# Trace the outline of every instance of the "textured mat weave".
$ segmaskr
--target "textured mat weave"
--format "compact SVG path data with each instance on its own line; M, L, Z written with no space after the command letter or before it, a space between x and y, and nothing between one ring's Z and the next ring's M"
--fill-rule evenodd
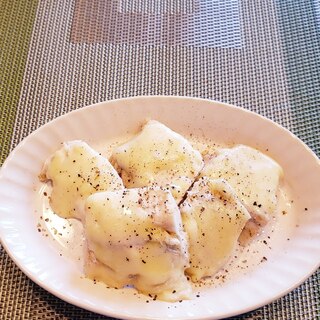
M146 0L114 0L110 1L100 0L77 0L76 5L74 19L71 35L73 42L81 42L94 43L98 42L149 45L173 45L207 47L241 47L240 13L238 0L223 1L219 0Z
M13 127L16 115L16 109L20 96L20 91L24 73L30 39L38 1L31 1L27 4L21 1L1 0L0 3L0 146L0 166L9 153L10 147L10 143L13 132Z
M212 1L220 5L218 11L207 11L200 24L212 31L219 29L219 36L188 26L189 39L184 39L181 27L185 18L198 20L197 5L204 2L195 0L155 1L137 0L104 1L104 8L99 10L101 17L93 16L101 2L97 0L59 1L48 0L39 2L21 92L19 86L19 103L10 109L1 107L1 126L7 133L1 132L2 151L4 155L26 136L41 125L58 116L76 108L104 100L137 95L163 94L197 96L236 104L257 112L274 120L291 130L304 140L316 153L320 156L320 74L319 23L315 3L310 0L283 1L279 0L253 1L230 1L230 6L225 5L226 1ZM72 306L56 298L39 287L23 275L1 247L0 252L0 319L106 319L99 316ZM320 272L318 271L296 290L269 305L235 319L318 319L320 315ZM147 37L132 37L125 26L107 18L111 13L108 3L117 4L117 14L123 18L134 19L143 16L148 23L160 18L160 25L152 25L155 34ZM27 29L29 13L33 5L26 1L22 12L16 7L0 11L1 18L8 22L17 12L22 21L21 32ZM4 43L16 44L21 40L7 30L5 24L1 24L1 32L4 36ZM167 31L170 23L176 35L175 43L165 32L158 38L156 31ZM178 20L169 23L164 17L170 15L181 16ZM1 95L7 100L13 94L10 90ZM1 63L8 65L8 58L1 57ZM13 57L20 50L16 47ZM104 21L111 21L107 26Z
M280 17L278 21L279 29L279 33L281 37L284 56L284 67L286 71L288 93L294 121L294 125L292 131L308 144L317 154L320 158L320 62L320 22L319 18L320 4L319 0L301 0L297 1L293 0L288 1L276 0L276 13Z

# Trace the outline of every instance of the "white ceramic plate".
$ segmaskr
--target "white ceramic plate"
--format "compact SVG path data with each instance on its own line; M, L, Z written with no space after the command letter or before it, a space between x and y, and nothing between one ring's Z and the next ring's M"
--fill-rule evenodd
M70 303L95 312L115 317L131 319L215 319L239 314L260 307L285 294L300 284L319 267L320 251L320 167L318 158L299 140L288 131L269 120L240 108L220 103L200 99L169 97L138 97L101 103L74 111L55 120L38 129L24 140L11 154L1 169L0 178L0 232L2 244L14 261L28 277L50 292ZM77 231L80 227L75 223L71 227L63 220L51 214L43 194L45 188L38 180L38 175L46 158L61 146L61 142L74 139L82 139L93 145L101 145L131 132L136 132L139 126L147 118L157 119L182 134L210 138L216 141L228 143L242 143L264 150L281 164L284 170L286 181L291 187L296 215L295 226L283 235L291 240L281 239L267 252L268 261L258 264L242 275L220 285L199 288L200 297L180 303L170 303L148 300L145 296L137 294L131 289L107 289L103 284L96 284L83 277L81 265L81 242ZM64 229L69 231L62 235Z

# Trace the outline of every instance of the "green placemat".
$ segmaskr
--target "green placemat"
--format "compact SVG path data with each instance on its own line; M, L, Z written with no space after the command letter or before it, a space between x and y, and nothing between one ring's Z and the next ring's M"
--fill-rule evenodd
M20 96L22 82L24 74L31 35L37 7L38 1L1 0L0 4L0 92L0 166L9 153L11 141L16 115L16 111Z
M288 86L288 95L291 107L294 124L292 131L312 148L315 153L320 157L320 17L320 2L316 0L290 0L288 1L276 0L276 7L279 18L278 22L284 55L284 64Z

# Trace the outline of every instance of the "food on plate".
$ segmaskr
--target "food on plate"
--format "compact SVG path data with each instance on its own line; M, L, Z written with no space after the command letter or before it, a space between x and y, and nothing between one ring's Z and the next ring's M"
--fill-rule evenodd
M107 159L102 156L83 141L72 141L64 143L62 148L55 152L46 162L40 175L40 180L45 182L48 181L52 183L52 192L50 198L50 204L55 213L64 218L80 218L83 214L83 204L88 196L96 192L102 191L122 189L123 187L122 181L118 174Z
M275 161L257 150L247 146L239 145L229 148L215 146L213 152L206 152L204 161L200 152L195 149L188 140L157 121L149 120L135 137L123 144L116 147L112 152L110 162L82 141L67 142L47 160L40 175L40 181L51 182L52 188L50 203L52 208L60 217L80 219L83 224L87 247L85 258L85 270L87 277L105 282L108 286L120 288L127 286L132 286L142 293L152 295L159 300L174 301L190 298L192 290L189 278L194 282L213 276L227 264L239 242L244 247L267 223L277 210L278 202L277 195L282 174L282 169Z
M144 126L141 132L128 142L118 147L113 151L111 162L115 165L123 180L124 185L128 188L149 186L156 185L163 187L169 188L178 204L181 201L185 193L194 181L203 166L203 162L201 154L193 148L189 141L164 125L154 120L149 120Z
M247 210L241 202L233 189L225 180L221 179L213 180L205 177L196 182L190 191L188 191L186 199L180 207L185 230L188 236L189 244L190 266L186 271L191 277L193 281L198 281L205 277L212 276L224 266L233 252L240 234L246 223L250 219L250 215Z
M282 168L272 159L256 149L243 145L238 145L232 148L225 148L217 149L214 155L207 162L201 172L200 176L209 177L213 179L223 178L232 186L240 200L241 200L249 212L252 218L248 223L244 231L243 240L245 241L259 231L259 226L264 226L269 220L272 215L275 211L277 206L277 194L280 180L282 176Z
M182 228L181 218L178 206L169 191L158 188L146 187L99 193L89 196L85 205L86 214L84 224L85 232L88 245L88 252L86 262L86 273L88 277L102 281L113 287L121 287L132 284L137 290L146 294L156 295L158 299L173 301L189 298L191 293L191 287L185 276L184 271L188 264L188 252L185 234Z

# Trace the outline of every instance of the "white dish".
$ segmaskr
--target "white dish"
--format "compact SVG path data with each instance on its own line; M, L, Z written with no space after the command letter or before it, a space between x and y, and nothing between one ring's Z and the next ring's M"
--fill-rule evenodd
M250 311L284 295L300 284L319 267L320 257L320 163L318 158L298 139L288 131L271 121L256 114L237 107L206 100L178 97L138 97L101 103L78 110L58 118L38 129L19 144L7 159L0 172L0 234L2 244L11 257L24 273L39 285L60 298L77 306L105 315L129 319L217 319ZM246 144L264 151L278 161L284 170L286 180L291 189L297 216L297 225L290 232L290 241L279 241L268 253L268 261L259 264L240 277L219 286L209 286L197 289L200 293L200 297L179 303L171 303L149 300L143 295L135 294L133 289L107 289L103 284L96 284L83 277L80 260L81 242L78 235L67 233L59 237L60 229L71 231L80 226L75 222L71 228L67 225L63 228L65 221L51 214L43 195L44 187L38 180L38 175L46 158L59 148L61 142L80 138L92 145L101 145L105 140L109 142L128 133L136 132L139 126L147 117L158 120L180 133L210 138L217 142ZM45 222L47 216L51 223Z

